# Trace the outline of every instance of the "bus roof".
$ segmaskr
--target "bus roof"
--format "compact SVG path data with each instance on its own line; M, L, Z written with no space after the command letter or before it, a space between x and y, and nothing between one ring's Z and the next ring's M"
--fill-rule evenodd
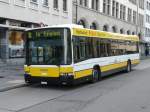
M73 35L78 36L93 37L104 38L113 39L120 40L135 41L139 41L139 37L136 35L128 35L116 33L114 33L103 31L95 30L84 28L82 27L84 26L73 24L64 24L60 25L55 25L44 27L34 28L26 30L27 31L29 31L41 29L56 28L67 28L71 29Z

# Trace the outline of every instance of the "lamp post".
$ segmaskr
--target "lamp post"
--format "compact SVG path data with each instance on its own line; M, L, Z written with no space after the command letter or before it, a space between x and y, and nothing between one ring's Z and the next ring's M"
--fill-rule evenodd
M137 4L137 9L136 22L136 33L138 36L138 25L139 15L138 17L139 13L138 15L139 11L139 0L137 0L136 6Z
M78 24L78 0L76 0L75 5L76 3L76 24Z

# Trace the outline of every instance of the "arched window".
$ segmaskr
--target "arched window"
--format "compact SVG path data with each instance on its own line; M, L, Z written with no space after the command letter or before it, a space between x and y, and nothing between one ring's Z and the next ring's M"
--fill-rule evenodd
M129 36L131 34L130 30L128 30L127 33Z
M124 33L124 29L122 29L124 28L120 29L120 34L123 34Z
M135 35L135 32L132 32L132 35Z
M83 26L85 29L86 26L84 20L80 20L78 23L78 24Z
M97 27L96 23L93 22L90 27L90 29L92 29L96 30L97 28Z
M139 38L141 39L142 36L141 33L138 33Z
M108 31L108 25L104 25L103 27L103 31Z
M112 32L116 33L117 31L117 29L114 25L112 28Z

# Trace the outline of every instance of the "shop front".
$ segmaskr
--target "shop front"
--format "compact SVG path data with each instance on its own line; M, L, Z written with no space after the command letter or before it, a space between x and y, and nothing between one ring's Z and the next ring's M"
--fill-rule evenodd
M23 35L25 30L25 29L17 27L11 26L13 27L3 25L1 26L0 27L0 60L6 62L10 59L13 58L23 58L24 56L24 40L25 40Z
M23 31L15 30L10 30L9 33L9 58L23 58L24 56L24 39L25 41L23 34L25 33Z

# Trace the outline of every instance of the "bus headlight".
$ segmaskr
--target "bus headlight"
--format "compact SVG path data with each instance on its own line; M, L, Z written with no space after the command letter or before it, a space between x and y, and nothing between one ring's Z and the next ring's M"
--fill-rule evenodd
M25 74L26 73L30 73L30 68L28 67L24 67Z

